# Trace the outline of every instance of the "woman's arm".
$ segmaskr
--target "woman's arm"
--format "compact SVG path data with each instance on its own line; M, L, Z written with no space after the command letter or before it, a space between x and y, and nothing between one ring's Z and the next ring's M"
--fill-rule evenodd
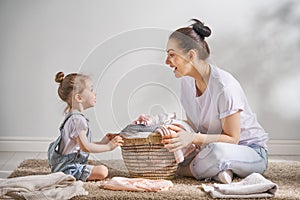
M237 112L221 120L222 126L222 130L223 130L222 134L206 134L192 133L185 131L183 131L180 127L172 125L168 127L173 133L167 136L164 136L162 142L169 151L172 152L176 151L188 145L189 144L193 144L200 145L207 144L215 142L223 142L237 144L240 138L240 112Z
M236 144L239 142L241 129L240 126L240 111L238 112L233 114L226 117L221 120L223 133L221 134L197 134L193 142L193 143L198 145L207 144L215 142L224 142L229 143Z
M114 149L118 146L121 146L123 142L122 138L119 136L117 136L115 137L106 144L97 144L89 142L86 136L86 131L88 130L82 130L79 134L77 138L78 143L80 147L80 149L86 152L93 153L99 153L113 150Z

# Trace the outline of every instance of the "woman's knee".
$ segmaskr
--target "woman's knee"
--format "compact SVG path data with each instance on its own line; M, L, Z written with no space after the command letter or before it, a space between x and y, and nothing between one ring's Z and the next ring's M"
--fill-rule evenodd
M223 143L211 143L203 148L198 154L198 159L201 159L206 161L208 160L212 163L214 163L220 160L224 157L224 153L226 152L223 146L221 144Z
M212 143L201 149L201 150L194 158L190 164L190 168L191 172L195 178L199 179L203 178L207 178L211 177L215 175L220 171L219 168L220 162L222 162L222 157L223 159L224 153L223 148L217 143Z

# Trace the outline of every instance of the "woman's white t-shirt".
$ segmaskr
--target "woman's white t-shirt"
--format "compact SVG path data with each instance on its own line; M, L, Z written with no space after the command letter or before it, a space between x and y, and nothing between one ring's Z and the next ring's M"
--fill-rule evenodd
M196 129L197 127L197 132L209 134L222 134L221 119L240 111L241 121L241 131L239 143L241 145L258 145L267 148L266 143L268 139L268 135L257 121L256 116L252 111L249 105L245 95L238 81L229 73L215 66L210 65L211 72L207 87L203 94L197 97L196 92L195 79L187 76L181 78L181 102L185 111L187 116L193 124Z

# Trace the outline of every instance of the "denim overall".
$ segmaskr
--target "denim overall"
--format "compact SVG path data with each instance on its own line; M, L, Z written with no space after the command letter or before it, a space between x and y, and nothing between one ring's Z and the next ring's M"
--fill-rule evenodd
M68 119L73 115L80 115L85 116L81 113L69 112L65 118L65 119L60 127L60 136L53 142L49 145L48 150L48 159L51 170L52 173L57 172L65 172L63 173L72 175L78 180L87 181L85 180L89 177L92 167L93 166L88 165L87 166L89 154L80 150L80 149L76 152L65 155L62 155L60 150L62 148L60 145L61 138L64 131L63 127ZM89 141L91 141L91 135L89 127L86 135ZM87 120L87 124L88 124L88 120L86 119Z

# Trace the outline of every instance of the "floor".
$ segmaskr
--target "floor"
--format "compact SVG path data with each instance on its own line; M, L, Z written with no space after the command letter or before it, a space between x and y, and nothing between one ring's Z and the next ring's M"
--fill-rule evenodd
M0 178L6 178L23 160L28 159L47 159L47 153L43 152L0 152ZM289 156L283 155L285 156L269 156L269 160L276 161L282 161L289 160L300 161L300 156ZM110 157L105 157L111 159L121 159L121 157L115 157L117 156L112 157L108 156ZM98 157L91 155L90 158L93 159L97 159ZM100 159L104 160L105 158L99 158Z
M7 178L7 177L13 170L17 168L17 167L23 160L28 159L47 159L47 153L45 152L6 152L0 151L0 178ZM90 154L89 158L95 160L105 160L122 159L121 152L120 150L115 150L115 153L109 152L107 152L99 154Z

